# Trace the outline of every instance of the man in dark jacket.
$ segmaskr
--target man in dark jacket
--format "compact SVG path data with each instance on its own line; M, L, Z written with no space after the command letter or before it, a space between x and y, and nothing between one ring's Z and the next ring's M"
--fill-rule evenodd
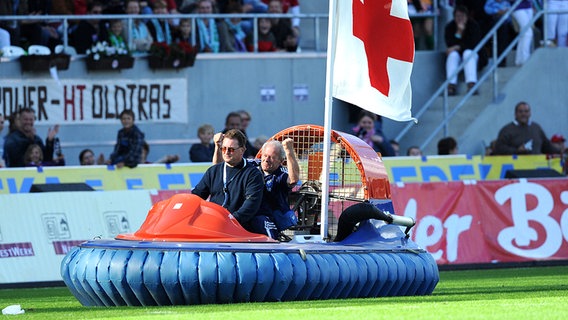
M263 197L264 181L261 173L255 166L247 162L243 155L246 149L245 144L246 138L240 130L232 129L223 134L219 133L214 136L215 148L215 156L222 154L223 162L219 162L207 169L201 180L191 192L205 200L210 196L210 201L225 207L243 227L250 232L265 234L273 238L277 237L275 225L267 216L259 215L259 211Z
M547 137L540 125L530 120L531 114L531 110L529 104L525 102L519 102L515 108L515 120L503 127L500 131L496 142L495 149L493 154L498 155L523 154L558 154L562 151L553 146Z
M7 167L25 167L24 155L29 145L36 144L41 147L44 157L44 161L53 161L54 139L59 129L59 125L55 126L48 131L48 136L45 143L43 143L41 138L35 133L36 131L34 127L35 117L34 109L29 108L22 108L19 117L20 124L17 129L7 135L4 144L4 156Z

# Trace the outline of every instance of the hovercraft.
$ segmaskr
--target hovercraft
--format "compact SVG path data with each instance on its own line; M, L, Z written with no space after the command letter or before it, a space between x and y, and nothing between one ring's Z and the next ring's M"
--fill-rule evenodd
M88 241L71 250L62 261L61 269L62 279L83 306L134 306L177 305L356 298L431 294L439 281L438 268L432 256L409 239L409 232L414 223L412 219L394 215L387 175L379 155L360 139L349 134L331 130L332 153L330 157L329 208L330 216L323 220L317 215L322 201L320 177L322 170L323 126L301 125L283 130L271 138L280 141L291 137L301 165L301 182L290 197L292 206L299 218L299 224L290 232L291 242L279 242L263 235L248 232L222 207L190 194L179 194L154 204L139 230L131 234L122 234L113 239ZM317 235L323 227L329 237Z

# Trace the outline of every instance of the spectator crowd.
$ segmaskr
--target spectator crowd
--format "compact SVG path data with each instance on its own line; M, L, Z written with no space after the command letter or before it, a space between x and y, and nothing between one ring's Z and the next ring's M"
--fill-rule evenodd
M189 42L201 52L215 52L284 51L293 52L297 50L300 37L300 18L258 18L258 43L254 42L254 18L244 18L249 14L300 14L300 6L298 0L155 0L148 1L136 0L55 0L50 1L36 0L2 0L0 4L0 15L38 16L38 19L10 21L0 19L0 49L9 45L27 48L31 45L40 45L49 47L53 53L55 47L63 43L64 32L67 32L68 44L75 49L77 53L83 54L97 42L106 42L112 45L127 44L130 52L148 53L152 43L156 42L169 44L182 41ZM47 15L89 15L86 19L70 20L66 29L62 21L48 19ZM216 18L205 16L194 21L179 18L180 14L194 14L201 15L226 14L241 15L240 17ZM118 19L97 19L96 15L109 15L117 14L133 16L131 21ZM148 14L164 16L148 18ZM166 18L173 13L176 17ZM197 30L191 30L193 25Z

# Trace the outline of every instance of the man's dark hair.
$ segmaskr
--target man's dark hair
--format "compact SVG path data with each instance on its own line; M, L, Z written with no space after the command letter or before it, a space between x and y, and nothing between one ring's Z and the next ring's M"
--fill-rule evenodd
M226 126L227 126L230 118L234 117L238 117L242 119L241 115L239 114L241 113L235 112L231 112L226 116L225 125Z
M454 10L454 15L457 12L461 12L465 14L467 16L469 16L469 12L468 8L464 5L460 5L456 6Z
M230 139L234 139L238 141L239 147L245 147L246 149L246 138L245 136L240 130L236 129L230 129L224 134L224 138Z
M456 148L457 146L457 141L452 137L447 137L439 140L437 145L438 151L438 155L449 155L451 150Z

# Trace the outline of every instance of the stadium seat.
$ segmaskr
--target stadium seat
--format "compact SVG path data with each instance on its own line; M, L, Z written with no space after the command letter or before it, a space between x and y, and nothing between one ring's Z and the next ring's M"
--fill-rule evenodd
M72 56L77 55L76 49L75 48L71 46L57 45L55 48L55 53L57 54L64 53Z
M49 55L51 54L51 50L48 47L39 45L30 45L28 49L28 54L31 55Z
M25 55L25 51L23 48L16 46L6 46L2 48L3 56L8 57L18 57L24 55Z

